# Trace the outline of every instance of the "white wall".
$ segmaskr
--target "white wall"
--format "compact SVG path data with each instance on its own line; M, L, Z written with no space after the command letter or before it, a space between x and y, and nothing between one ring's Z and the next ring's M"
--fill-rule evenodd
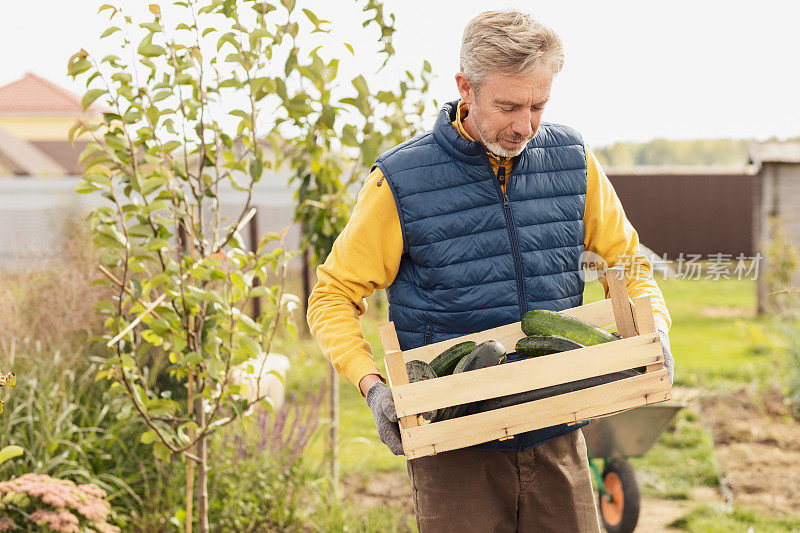
M94 207L109 203L98 194L79 194L73 191L80 179L74 176L39 178L7 176L0 176L0 267L16 269L41 268L62 251L63 221L72 214L86 214ZM286 249L297 249L300 236L299 225L293 223L293 191L288 185L289 173L269 174L255 186L253 205L258 208L258 234L262 235L267 232L280 231L287 226L292 226L286 238ZM220 189L223 206L223 213L233 217L245 202L246 194L227 186ZM299 257L292 261L292 269L301 269ZM243 237L247 239L248 234L245 229Z

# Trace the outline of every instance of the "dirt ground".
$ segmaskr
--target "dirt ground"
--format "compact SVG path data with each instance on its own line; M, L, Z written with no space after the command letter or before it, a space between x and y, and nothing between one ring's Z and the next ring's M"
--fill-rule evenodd
M758 402L762 407L753 402L745 390L722 395L704 395L699 398L703 422L711 428L715 446L715 455L723 475L723 480L731 489L735 504L759 510L775 515L800 512L800 424L784 414L779 400L767 397Z
M358 508L366 508L378 506L392 506L399 507L409 514L413 516L413 508L411 488L407 474L398 472L386 472L380 473L365 481L354 475L345 476L342 482L345 497L354 502Z

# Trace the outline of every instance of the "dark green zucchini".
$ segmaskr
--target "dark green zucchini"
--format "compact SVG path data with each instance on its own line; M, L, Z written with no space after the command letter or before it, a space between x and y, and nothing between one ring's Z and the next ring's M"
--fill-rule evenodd
M535 335L522 338L516 343L516 350L522 357L535 357L577 349L585 347L582 344L558 335Z
M483 343L477 346L467 355L460 360L453 371L453 374L494 366L502 363L506 361L505 348L500 342L492 340ZM464 415L471 404L462 404L441 409L433 421L445 420Z
M457 344L447 349L432 360L430 364L437 376L450 375L458 363L462 358L470 353L476 346L475 341L467 341Z
M475 412L482 412L510 406L541 399L561 394L572 392L616 381L625 378L639 375L635 370L626 370L599 376L595 376L567 383L552 386L534 390L476 402L475 407Z
M526 312L521 321L521 327L526 336L543 335L557 335L568 338L585 346L589 346L617 340L615 336L580 319L553 311L538 309Z

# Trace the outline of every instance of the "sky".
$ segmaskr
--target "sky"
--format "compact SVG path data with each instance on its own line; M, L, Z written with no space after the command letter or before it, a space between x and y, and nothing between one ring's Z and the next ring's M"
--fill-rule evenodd
M600 146L619 141L645 141L657 138L682 139L711 138L783 138L800 136L800 30L800 2L785 0L738 1L680 0L670 1L553 1L493 2L491 6L526 10L559 33L565 47L566 63L555 82L544 120L575 126L590 145ZM455 79L462 29L470 19L488 7L487 1L385 0L386 8L396 14L395 56L381 73L375 73L380 62L374 33L360 28L360 9L350 0L298 0L299 7L309 7L332 25L333 36L351 42L357 55L342 62L339 73L347 79L363 74L372 86L393 85L407 68L417 72L423 58L430 62L436 75L430 94L440 102L456 99ZM91 0L15 2L0 0L0 86L31 71L78 93L84 88L66 76L67 59L80 48L99 55L109 51L99 38L109 18L96 12L103 2ZM104 0L119 5L134 15L146 13L146 0ZM433 125L433 113L425 122Z

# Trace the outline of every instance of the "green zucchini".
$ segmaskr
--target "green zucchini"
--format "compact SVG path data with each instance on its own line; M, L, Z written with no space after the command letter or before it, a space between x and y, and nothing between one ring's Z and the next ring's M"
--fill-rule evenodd
M484 368L500 364L506 362L505 348L499 341L489 340L477 346L467 355L460 360L453 371L453 374ZM438 414L433 421L445 420L462 416L466 413L470 403L440 409Z
M524 392L509 395L497 398L493 398L476 402L475 408L475 412L483 412L537 400L557 395L576 391L608 383L622 379L639 375L635 370L625 370L608 374L583 379Z
M413 383L429 379L433 379L437 377L431 365L420 360L412 360L407 362L406 363L406 370L409 378L409 382ZM437 414L438 409L420 414L422 418L428 421L433 421Z
M462 358L470 353L476 346L475 341L467 341L457 344L447 349L432 360L430 364L437 376L451 375L455 367Z
M584 346L590 346L617 340L615 336L578 318L569 316L558 312L540 309L526 312L521 321L522 330L527 336L544 335L558 335L579 343Z
M545 355L567 351L584 347L583 345L574 341L558 335L535 335L522 338L516 343L516 350L522 357L537 357Z

